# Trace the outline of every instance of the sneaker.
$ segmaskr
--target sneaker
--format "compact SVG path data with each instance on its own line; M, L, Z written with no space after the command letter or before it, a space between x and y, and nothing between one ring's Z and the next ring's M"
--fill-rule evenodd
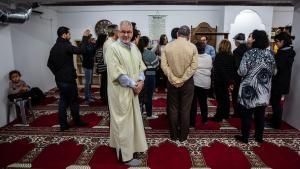
M147 116L146 120L147 119L148 120L157 119L159 117L155 115L151 115L153 116Z
M125 164L130 166L133 167L140 166L142 163L142 161L138 159L134 159L130 160L130 161L125 163Z

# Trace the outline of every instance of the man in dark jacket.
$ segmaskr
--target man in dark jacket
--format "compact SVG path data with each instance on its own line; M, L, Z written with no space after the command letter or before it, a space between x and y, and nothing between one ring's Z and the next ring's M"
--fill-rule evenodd
M90 31L86 30L83 35L81 48L74 46L70 43L71 36L69 30L69 28L65 27L59 27L57 31L58 38L57 38L56 42L52 48L50 54L47 65L53 74L54 74L56 83L59 90L60 95L59 104L59 115L60 131L68 130L69 126L67 122L67 115L66 108L70 107L71 114L76 126L85 126L88 124L80 120L79 111L79 107L78 90L76 80L77 76L73 61L73 54L82 54L84 51L85 45L87 42L87 37L90 33Z
M232 102L234 110L234 115L232 116L240 117L240 109L237 103L237 101L238 93L241 81L241 77L237 74L237 70L239 69L240 63L245 52L248 50L245 39L245 34L241 33L239 33L233 38L235 43L235 44L237 47L233 52L235 65L234 66L234 83L232 95Z
M277 74L273 77L272 82L271 97L270 101L272 106L273 112L273 114L271 120L271 127L278 129L280 128L282 118L282 114L283 110L282 109L281 100L282 96L289 93L289 92L291 77L292 66L294 61L294 58L296 54L291 45L292 45L292 40L291 36L287 33L286 32L282 32L280 33L274 37L275 42L278 48L279 48L275 56L276 65L277 69Z

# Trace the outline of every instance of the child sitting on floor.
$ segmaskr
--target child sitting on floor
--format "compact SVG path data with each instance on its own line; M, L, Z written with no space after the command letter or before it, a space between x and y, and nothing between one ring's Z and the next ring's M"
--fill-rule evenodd
M33 88L31 88L22 80L21 79L21 74L18 70L14 70L10 72L9 73L9 78L10 80L9 85L8 98L10 101L14 101L16 99L26 99L30 97L31 97L32 105L37 105L41 100L45 98L45 96L42 91L38 88L37 87Z

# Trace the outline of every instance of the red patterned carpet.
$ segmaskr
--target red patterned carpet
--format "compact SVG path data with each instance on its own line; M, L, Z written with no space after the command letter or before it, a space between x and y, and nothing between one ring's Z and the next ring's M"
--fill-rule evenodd
M178 169L201 168L224 169L265 168L284 169L300 169L300 132L285 123L280 130L276 130L269 128L265 128L264 140L264 144L259 144L251 138L249 144L245 144L235 141L233 137L235 134L239 134L240 122L238 118L232 118L218 123L210 121L206 124L201 124L201 116L197 114L196 123L196 127L191 129L188 140L183 142L169 140L169 126L166 114L166 93L156 93L154 99L154 113L160 117L154 120L148 120L144 119L144 123L149 150L145 153L137 153L136 156L142 159L143 163L141 167L156 169ZM70 118L69 122L72 127L68 130L64 132L59 132L57 108L57 100L58 96L57 91L53 90L48 93L46 98L39 106L33 107L37 118L28 117L29 125L21 125L18 120L0 129L0 168L34 168L55 169L68 168L117 169L124 169L129 167L120 163L117 159L115 150L109 147L109 112L107 106L96 96L99 95L98 89L93 89L96 97L96 102L88 105L81 101L81 109L80 113L83 120L89 122L89 126L84 128L76 128ZM211 102L216 102L210 99L209 104L210 108L209 117L213 116L216 108ZM83 93L82 89L80 93L81 100L83 100ZM253 135L253 129L250 134Z

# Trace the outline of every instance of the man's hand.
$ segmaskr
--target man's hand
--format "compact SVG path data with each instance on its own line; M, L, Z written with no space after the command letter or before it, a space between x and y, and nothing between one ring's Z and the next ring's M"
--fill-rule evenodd
M181 87L185 84L183 83L176 83L178 84L173 84L173 86L175 86L177 88Z
M144 82L142 81L138 81L135 88L133 88L133 91L135 96L138 95L139 95L139 94L143 88L144 84Z

